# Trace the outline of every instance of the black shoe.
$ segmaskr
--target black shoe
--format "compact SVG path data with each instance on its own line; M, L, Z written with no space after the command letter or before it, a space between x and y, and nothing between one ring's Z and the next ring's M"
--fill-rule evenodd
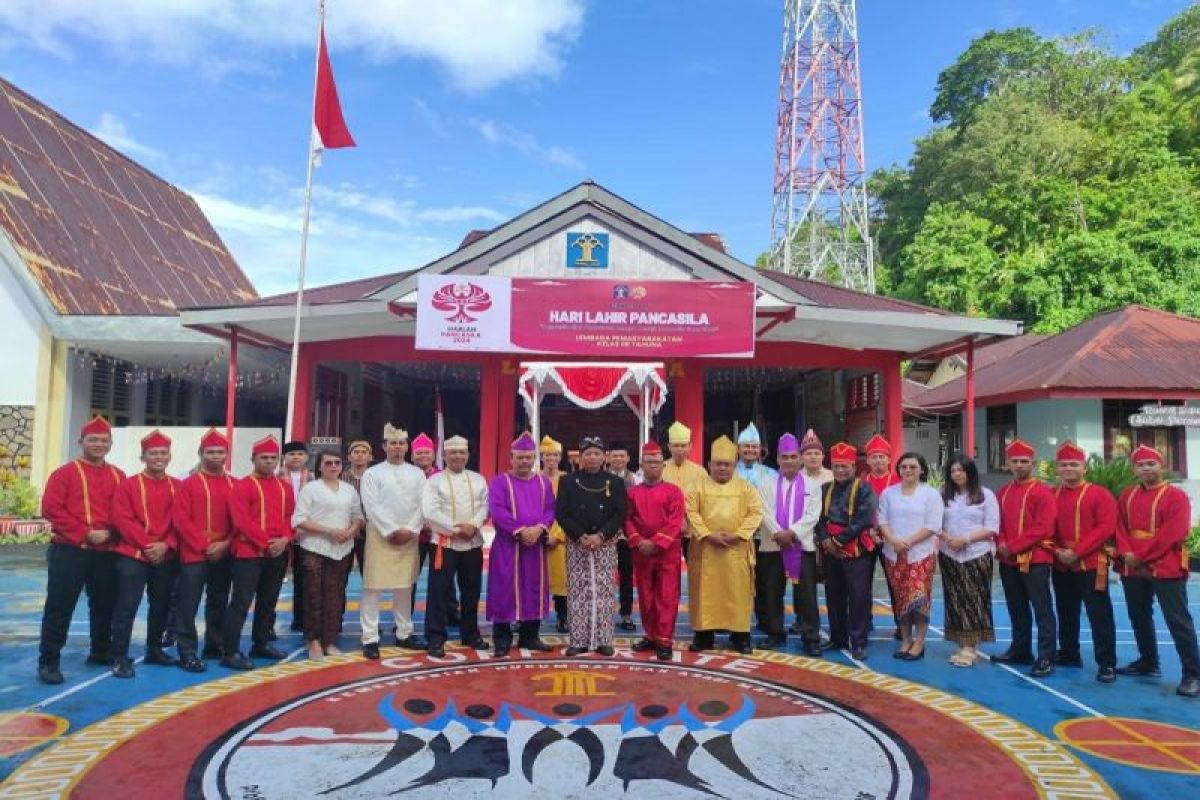
M518 642L518 647L533 652L550 652L554 650L552 646L539 639L526 642Z
M495 659L503 659L507 658L511 650L511 642L505 642L497 640L491 656Z
M1032 654L1014 652L1011 648L1002 654L990 656L990 660L995 663L1019 666L1033 665L1035 660Z
M868 655L866 648L860 648L852 651L851 656L856 660L862 661L867 659Z
M173 633L167 632L161 638L161 647L164 649L176 646L177 641L175 636Z
M362 653L364 657L369 660L380 660L380 651L378 643L370 643L362 645Z
M1083 667L1081 656L1078 652L1066 652L1061 650L1056 652L1052 660L1056 666L1067 667Z
M53 665L43 664L38 666L38 679L43 683L51 685L63 684L64 678L58 665Z
M254 668L254 663L244 654L239 652L229 656L222 657L219 663L224 667L237 670L250 670Z
M605 657L612 657L615 653L614 648L610 645L604 645L596 648L597 655L598 654Z
M671 661L673 658L673 648L669 647L658 647L656 650L656 656L659 661Z
M574 657L588 652L588 649L583 647L570 646L564 651L564 655L568 657Z
M278 641L278 636L277 632L272 628L266 635L266 639L269 641Z
M1116 681L1118 675L1114 667L1100 667L1097 672L1096 677L1096 681L1103 683L1112 683Z
M760 642L760 647L766 649L785 648L787 644L787 636L771 635L768 636Z
M1143 677L1161 677L1161 669L1157 663L1151 663L1138 659L1126 665L1118 668L1116 672L1120 675L1136 676Z
M201 658L207 660L218 660L223 656L223 652L220 647L206 646L202 649Z
M159 648L148 648L144 658L144 663L147 664L163 666L175 666L179 664L179 660Z
M1200 696L1200 679L1192 677L1183 679L1176 690L1176 694L1181 696L1194 698Z
M1052 660L1048 658L1039 658L1033 667L1030 673L1033 677L1047 677L1055 672L1055 666Z
M99 666L110 667L114 666L115 662L114 658L110 655L104 654L89 653L85 661L86 666Z
M819 648L821 651L836 650L841 650L848 649L849 646L847 642L836 643L831 640L826 640L819 643Z
M480 636L477 636L469 641L464 641L463 646L479 651L485 651L491 649L491 644Z
M658 649L658 645L654 642L648 639L643 639L633 645L631 649L635 652L646 652Z
M688 647L689 652L701 652L714 650L716 645L712 642L702 642L695 640L693 640Z
M752 642L748 639L730 643L731 649L740 654L744 655L748 655L752 653L754 649Z
M626 631L636 631L636 626L630 616L623 616L616 627L621 630Z
M569 629L567 620L565 616L561 616L557 618L556 627L556 631L559 633L568 633Z
M179 660L179 666L185 671L192 673L201 673L206 671L206 663L194 655L187 655Z
M396 638L396 646L406 649L413 650L427 650L428 644L424 638L414 634L402 639Z
M126 657L118 657L114 659L114 665L112 668L112 673L114 677L125 679L135 678L136 673L131 660Z
M427 653L430 657L439 658L443 658L445 654L444 644L440 643L429 644L427 649Z
M918 661L923 659L925 655L925 649L923 648L920 653L915 654L910 652L906 652L902 651L899 656L900 659L906 661Z
M812 643L806 643L803 647L803 653L810 658L819 658L823 657L823 653L822 649L818 644Z
M802 631L800 627L797 623L793 623L787 630L788 633L792 635L801 635Z
M893 634L893 640L898 641L903 641L903 635L901 631L897 628Z
M270 644L265 645L253 645L248 653L251 658L260 658L276 660L281 660L287 657L286 653Z

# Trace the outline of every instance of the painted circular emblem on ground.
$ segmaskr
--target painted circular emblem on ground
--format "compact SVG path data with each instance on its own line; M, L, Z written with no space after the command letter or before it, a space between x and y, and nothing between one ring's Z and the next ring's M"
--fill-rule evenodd
M1200 775L1200 730L1140 719L1112 717L1098 718L1087 717L1060 722L1055 728L1055 734L1064 742L1080 750L1104 759L1131 766L1189 775Z
M37 712L0 713L0 757L8 757L45 743L56 738L67 730L69 722L61 717Z
M387 795L478 797L596 797L629 796L774 798L1039 797L1069 792L1073 797L1112 797L1107 785L1065 748L1008 718L946 693L881 674L779 653L747 658L710 654L677 654L678 662L664 664L621 650L611 659L542 657L492 661L456 650L441 660L394 651L380 663L346 656L319 664L287 664L208 683L144 705L86 729L20 767L0 791L0 795L101 796L120 786L137 785L151 795L216 798L363 798Z

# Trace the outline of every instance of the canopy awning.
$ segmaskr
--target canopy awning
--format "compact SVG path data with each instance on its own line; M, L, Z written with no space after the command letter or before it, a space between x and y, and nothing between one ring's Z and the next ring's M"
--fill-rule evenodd
M567 362L522 362L517 391L525 404L534 438L540 440L540 401L548 394L562 395L575 405L585 409L598 409L606 406L619 396L639 419L640 445L648 441L652 418L662 408L668 392L663 364L659 362L634 363L616 362L575 363Z

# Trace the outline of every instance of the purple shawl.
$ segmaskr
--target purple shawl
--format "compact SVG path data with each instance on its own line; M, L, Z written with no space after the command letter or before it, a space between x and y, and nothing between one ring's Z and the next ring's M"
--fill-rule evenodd
M805 488L803 475L798 473L793 480L790 507L787 502L784 476L780 474L777 479L775 502L776 510L776 520L782 529L790 529L793 520L798 520L802 517L805 503ZM799 581L801 572L803 548L798 539L789 547L781 547L780 552L785 572L791 581Z

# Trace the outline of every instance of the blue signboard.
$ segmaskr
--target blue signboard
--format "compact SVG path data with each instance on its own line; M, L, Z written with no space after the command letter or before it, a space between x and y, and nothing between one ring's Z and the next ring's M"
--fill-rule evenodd
M609 258L610 242L608 233L578 232L567 232L566 265L569 268L607 269L609 265Z

